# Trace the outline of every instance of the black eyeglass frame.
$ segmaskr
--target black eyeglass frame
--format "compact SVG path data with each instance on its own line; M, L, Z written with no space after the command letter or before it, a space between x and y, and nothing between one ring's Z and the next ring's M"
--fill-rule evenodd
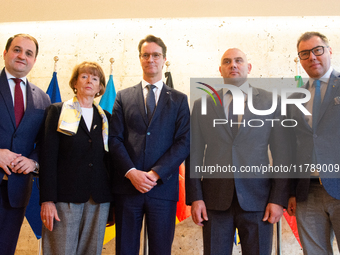
M298 52L298 57L299 55L300 60L305 60L309 58L310 56L311 51L315 56L320 56L324 54L325 50L325 48L329 48L329 46L317 46L309 50L305 50ZM308 53L304 59L301 55L301 53L307 53L308 51ZM322 49L322 52L320 53L315 52L316 49Z

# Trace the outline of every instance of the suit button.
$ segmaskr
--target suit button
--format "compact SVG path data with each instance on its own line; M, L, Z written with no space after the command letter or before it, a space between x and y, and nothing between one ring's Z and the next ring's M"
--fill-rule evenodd
M93 167L93 164L91 163L90 162L89 167Z
M90 143L93 141L90 139L87 141Z
M315 138L317 138L317 135L315 134L312 136Z
M148 132L147 131L147 135L150 135L152 133Z

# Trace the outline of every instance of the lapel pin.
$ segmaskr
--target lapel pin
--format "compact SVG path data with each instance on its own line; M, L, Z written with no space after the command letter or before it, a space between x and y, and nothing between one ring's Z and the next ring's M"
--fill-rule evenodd
M93 130L96 129L97 125L94 125Z
M340 103L340 96L338 96L334 98L334 105L339 105Z

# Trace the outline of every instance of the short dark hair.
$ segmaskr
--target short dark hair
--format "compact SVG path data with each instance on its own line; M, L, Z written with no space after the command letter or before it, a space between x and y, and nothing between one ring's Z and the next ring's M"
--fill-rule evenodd
M36 46L36 51L35 58L37 57L39 49L39 46L37 41L33 36L26 34L17 34L9 38L6 44L5 49L7 53L9 49L13 40L14 40L14 38L18 37L22 37L30 40L34 42Z
M161 38L157 37L156 37L153 35L149 35L147 36L139 42L138 48L139 52L139 57L141 57L141 51L142 45L146 42L150 43L153 42L160 46L162 49L162 53L164 57L165 58L166 58L166 54L167 48L165 44L164 43Z
M306 41L315 36L319 37L326 45L327 46L329 46L329 42L326 36L318 32L313 32L314 31L310 32L306 32L300 36L300 37L297 42L297 50L299 47L299 43L300 45L301 41Z
M71 88L74 92L76 95L76 92L74 86L76 84L79 74L83 72L89 73L92 75L98 76L100 80L100 85L102 86L100 90L99 95L95 95L95 97L97 97L104 94L106 82L105 81L105 75L102 68L101 67L98 63L94 62L89 62L85 61L80 64L76 65L73 70L69 84Z

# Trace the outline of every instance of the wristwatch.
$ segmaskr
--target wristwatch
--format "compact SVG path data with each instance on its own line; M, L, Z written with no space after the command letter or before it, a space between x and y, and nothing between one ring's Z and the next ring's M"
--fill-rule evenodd
M33 172L31 173L38 174L39 174L39 167L40 167L38 162L37 162L33 160L33 161L35 164L35 168Z

